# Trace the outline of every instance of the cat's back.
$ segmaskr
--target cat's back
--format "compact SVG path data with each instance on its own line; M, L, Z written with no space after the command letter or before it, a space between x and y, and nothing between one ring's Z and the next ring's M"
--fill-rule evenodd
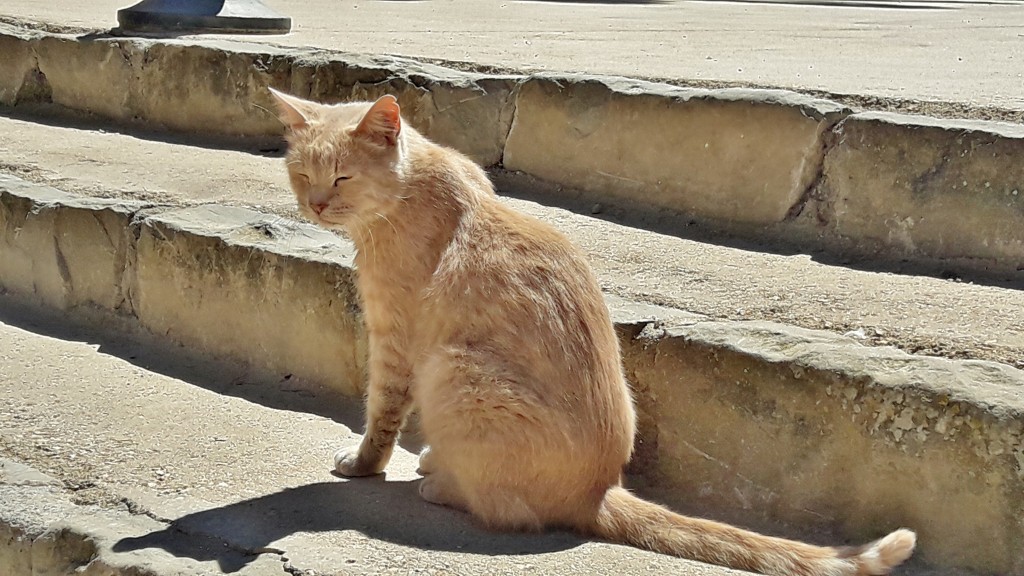
M455 351L460 363L472 356L474 363L488 365L486 373L503 381L518 399L516 406L533 406L530 419L573 438L588 438L586 444L604 459L610 459L616 472L628 455L632 442L634 414L622 371L619 345L600 288L582 251L550 225L513 209L492 193L489 187L476 191L455 226L447 250L441 258L427 296L421 326L426 332L426 348Z
M513 209L492 194L480 198L471 213L459 224L451 243L438 268L433 291L440 297L436 310L439 317L451 315L463 320L457 328L464 338L480 341L485 340L502 349L518 350L522 355L534 350L539 357L525 360L558 372L571 369L602 372L618 372L619 352L617 342L599 286L583 252L550 225Z

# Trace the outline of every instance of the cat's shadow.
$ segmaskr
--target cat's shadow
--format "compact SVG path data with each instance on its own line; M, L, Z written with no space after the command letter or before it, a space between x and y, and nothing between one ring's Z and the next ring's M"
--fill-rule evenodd
M116 552L126 552L150 548L162 549L176 556L204 562L215 561L223 572L239 572L261 553L276 552L301 562L303 543L288 538L298 533L357 531L369 538L421 549L487 555L510 555L537 554L566 550L581 545L585 541L567 532L550 532L542 534L496 533L481 529L467 514L425 502L417 495L417 481L388 481L382 476L316 483L293 488L180 517L161 530L120 540L113 546Z

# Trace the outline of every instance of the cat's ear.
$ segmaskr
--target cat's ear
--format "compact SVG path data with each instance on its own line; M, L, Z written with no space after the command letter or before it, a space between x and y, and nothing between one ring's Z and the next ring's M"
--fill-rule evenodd
M368 138L373 141L388 146L396 146L401 128L400 108L396 98L390 95L384 95L375 102L364 116L355 130L355 134Z
M318 106L316 103L283 93L272 88L268 88L275 100L277 104L280 120L289 128L294 131L306 126Z

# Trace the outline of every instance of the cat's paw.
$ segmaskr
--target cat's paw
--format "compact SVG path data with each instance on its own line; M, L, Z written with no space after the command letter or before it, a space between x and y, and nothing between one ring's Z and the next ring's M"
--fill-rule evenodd
M424 476L433 473L436 469L433 454L429 446L427 446L421 451L419 457L417 473Z
M334 457L335 470L340 474L347 477L369 476L381 473L386 463L384 459L379 457L372 457L368 458L359 447L351 447L339 450Z
M419 495L426 501L435 504L457 508L465 509L465 504L452 479L445 474L441 473L437 473L423 478L420 482L418 488Z

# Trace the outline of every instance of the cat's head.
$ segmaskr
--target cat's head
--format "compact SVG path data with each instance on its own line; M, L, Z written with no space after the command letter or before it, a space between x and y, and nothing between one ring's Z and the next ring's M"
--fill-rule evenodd
M348 230L384 216L402 201L398 184L404 143L399 105L394 97L387 95L372 103L367 102L327 105L305 100L270 89L278 105L280 118L286 126L286 137L289 145L286 160L291 186L296 196L300 212L311 221L329 228Z

